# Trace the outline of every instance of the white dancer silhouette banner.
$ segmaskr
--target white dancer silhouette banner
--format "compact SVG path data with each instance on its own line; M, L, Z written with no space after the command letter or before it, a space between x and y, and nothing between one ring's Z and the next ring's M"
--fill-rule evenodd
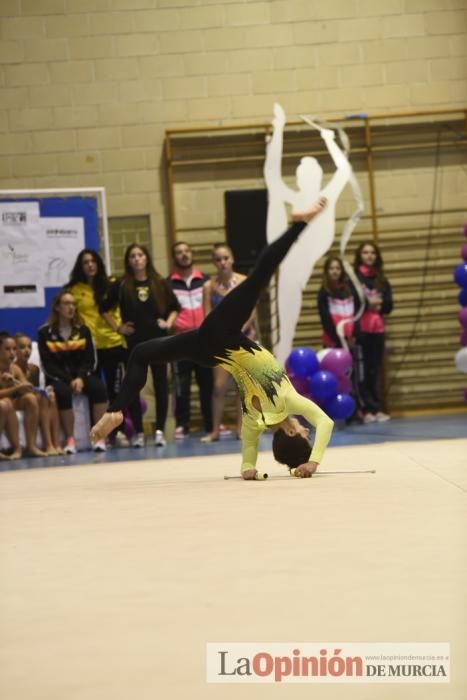
M345 152L336 144L334 131L303 117L309 124L318 129L337 170L326 187L322 188L322 168L315 158L307 156L302 158L296 170L297 189L290 188L284 181L282 175L283 134L286 121L285 112L279 104L274 104L273 134L267 145L264 174L268 192L267 239L270 244L287 228L288 220L286 205L290 204L294 210L303 210L323 195L329 202L322 214L308 224L280 267L276 292L277 312L279 323L278 332L273 335L273 350L279 361L284 364L291 350L302 303L302 293L318 260L330 250L335 237L335 210L337 201L345 186L350 183L357 202L357 211L346 225L344 250L351 233L361 215L363 204L360 191Z

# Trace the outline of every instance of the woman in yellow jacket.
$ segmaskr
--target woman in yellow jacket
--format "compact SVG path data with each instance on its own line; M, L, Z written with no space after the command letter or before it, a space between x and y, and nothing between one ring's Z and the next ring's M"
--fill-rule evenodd
M78 312L83 322L90 330L97 350L98 362L98 371L103 374L107 389L109 400L113 400L120 389L127 354L124 336L124 330L118 307L109 312L118 330L114 331L100 313L99 306L106 295L110 285L115 279L108 277L103 260L97 252L91 249L83 249L78 255L70 275L70 281L66 286L75 298ZM123 432L117 431L113 437L117 446L128 446L128 441Z

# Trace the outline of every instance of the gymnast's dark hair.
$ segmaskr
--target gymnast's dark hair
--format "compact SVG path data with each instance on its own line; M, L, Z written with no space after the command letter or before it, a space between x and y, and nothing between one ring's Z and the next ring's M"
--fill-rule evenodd
M309 440L297 434L293 436L289 436L280 428L274 432L272 446L273 455L277 462L284 464L291 468L297 467L308 462L312 449Z

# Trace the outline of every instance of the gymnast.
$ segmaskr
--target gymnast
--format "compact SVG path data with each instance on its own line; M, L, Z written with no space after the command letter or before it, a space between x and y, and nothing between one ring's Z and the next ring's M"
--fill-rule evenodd
M91 438L94 442L104 438L123 421L123 411L134 399L145 385L148 365L188 359L206 367L222 366L232 375L239 389L243 414L241 437L242 441L242 459L241 474L246 481L260 478L256 468L259 437L267 427L274 433L272 447L275 460L288 466L296 477L309 478L316 471L332 433L333 422L316 404L297 393L277 360L264 348L240 332L250 316L257 302L262 288L269 283L272 276L309 221L322 212L328 200L321 197L317 203L304 211L292 213L293 223L285 233L264 248L249 276L229 293L204 320L198 329L173 336L149 340L138 344L132 351L124 380L119 393L107 411L91 430ZM300 424L294 415L302 415L315 429L314 446L309 439L309 430Z

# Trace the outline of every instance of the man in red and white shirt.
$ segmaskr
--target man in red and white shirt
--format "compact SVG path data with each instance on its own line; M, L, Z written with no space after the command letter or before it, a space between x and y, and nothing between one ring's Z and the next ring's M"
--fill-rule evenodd
M190 247L187 243L179 241L172 246L172 255L174 267L168 279L181 307L172 328L173 333L177 334L196 329L200 326L204 318L203 305L203 284L210 278L193 266L193 255ZM172 363L176 397L175 406L176 428L175 435L176 439L182 439L189 433L191 388L192 372L194 371L199 390L201 411L205 430L207 434L212 433L212 401L213 379L212 369L198 365L188 360L183 360Z

